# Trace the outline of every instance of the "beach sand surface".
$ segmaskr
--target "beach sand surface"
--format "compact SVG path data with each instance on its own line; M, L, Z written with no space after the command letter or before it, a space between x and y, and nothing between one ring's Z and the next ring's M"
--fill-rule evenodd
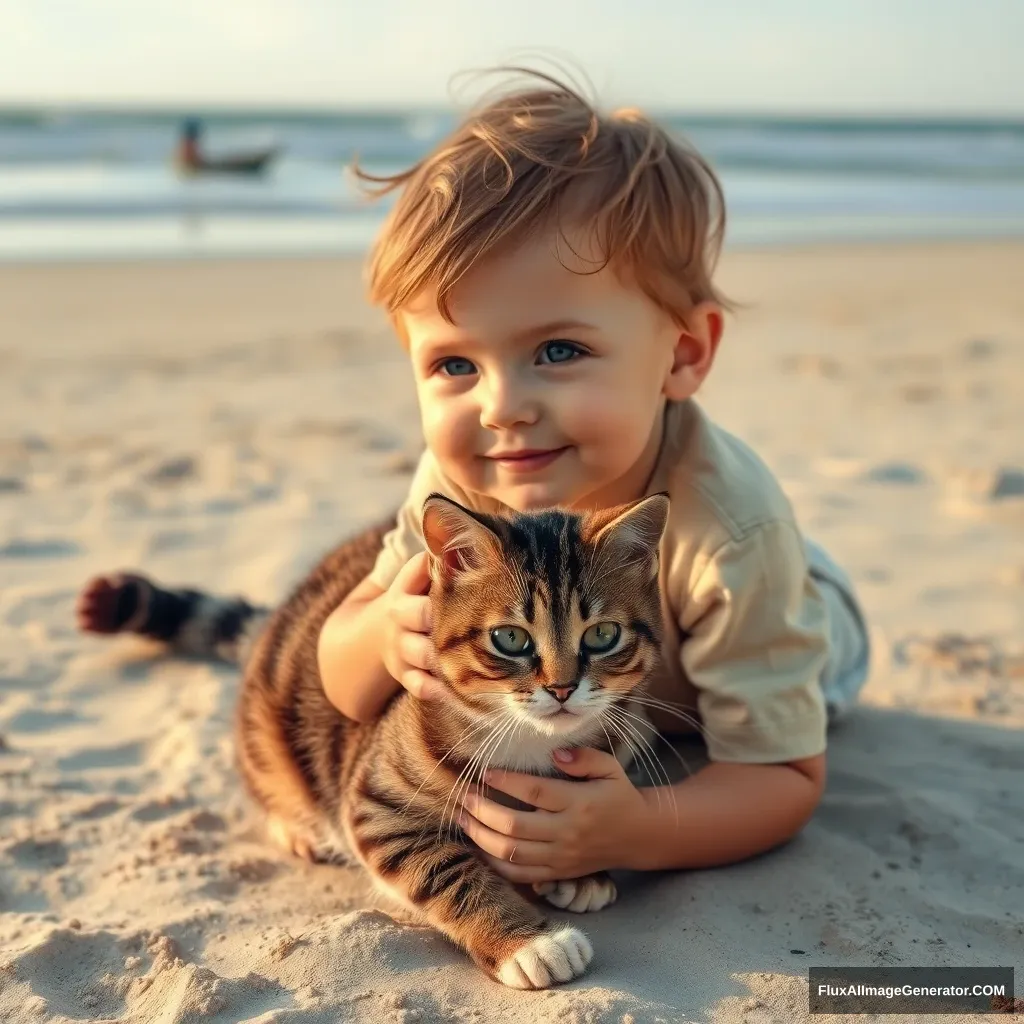
M322 261L3 267L0 273L0 1013L2 1021L353 1022L790 1022L806 1018L808 966L1024 966L1024 245L1015 243L733 251L723 261L721 285L739 303L702 401L719 421L749 442L778 474L806 530L850 570L872 622L875 666L860 707L830 737L828 790L814 819L790 845L749 862L711 871L622 876L618 904L583 921L597 951L589 973L573 985L537 994L497 986L434 932L392 921L357 867L308 866L269 846L232 768L231 721L239 677L231 668L169 659L141 640L82 637L73 628L73 597L90 574L125 567L266 602L278 601L330 545L399 504L421 444L411 375L382 315L364 306L358 262ZM690 766L700 763L699 743L680 748Z

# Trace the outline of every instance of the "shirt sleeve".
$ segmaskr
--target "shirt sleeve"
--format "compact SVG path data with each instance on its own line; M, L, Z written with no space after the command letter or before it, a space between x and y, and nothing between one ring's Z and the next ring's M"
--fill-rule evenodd
M681 652L682 668L696 689L709 757L716 762L780 763L816 755L825 750L827 717L820 682L828 651L827 611L822 597L808 571L802 538L792 522L775 521L756 526L741 539L727 541L704 565L686 601Z
M441 493L456 500L462 500L441 472L429 451L424 451L414 473L409 492L398 512L396 526L384 536L382 548L368 578L384 591L388 589L402 567L412 557L425 549L422 527L423 506L426 499L433 492Z

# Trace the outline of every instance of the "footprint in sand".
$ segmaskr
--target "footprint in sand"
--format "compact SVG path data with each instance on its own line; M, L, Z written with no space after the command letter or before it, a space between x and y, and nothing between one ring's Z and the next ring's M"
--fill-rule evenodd
M148 468L141 474L142 481L149 484L172 484L196 477L198 473L198 465L194 456L182 455L161 460Z
M968 360L975 361L986 361L992 358L998 351L998 343L991 339L981 338L967 341L963 347L963 354Z
M864 482L884 484L904 485L918 485L927 482L928 476L921 468L912 463L897 461L878 464L872 467L865 472L861 478Z
M58 679L61 674L57 667L32 661L6 664L0 661L0 701L5 693L24 692L35 693L47 687Z
M77 811L73 812L73 816L79 820L88 821L99 820L117 812L124 805L118 799L102 798L86 805Z
M0 558L59 558L77 555L81 553L81 548L76 542L63 538L43 538L39 539L21 538L14 538L0 545Z
M158 530L149 538L146 549L148 555L154 555L166 553L174 553L189 549L195 546L199 535L197 531L183 530Z
M42 708L27 709L13 716L7 723L7 728L12 732L25 732L38 733L62 726L78 724L88 720L72 707L48 709Z
M918 404L929 402L939 399L943 394L943 389L937 384L922 382L914 382L901 386L899 392L905 402Z
M178 797L170 796L163 798L150 800L140 805L131 812L131 817L137 821L146 822L159 821L173 816L193 806L194 802L191 797Z
M893 574L890 568L883 566L868 566L861 571L860 575L860 579L869 583L874 583L879 584L891 581Z
M20 866L28 869L47 872L63 866L68 862L68 848L58 840L43 841L31 838L20 841L7 848L6 853Z
M123 997L106 985L103 979L120 979L124 974L125 953L120 940L110 932L100 931L90 933L61 927L48 933L39 944L17 956L11 963L15 976L30 985L36 1002L38 1019L52 1015L62 1018L81 1019L86 1016L90 1019L125 1019L124 1014L128 1007Z
M897 460L872 464L866 459L855 457L834 456L817 459L814 464L815 471L825 477L862 483L903 486L915 486L927 483L930 479L928 474L919 466L913 463Z
M143 758L143 744L135 742L119 745L83 749L57 760L57 766L61 771L76 772L114 768L120 768L141 765Z
M75 597L75 591L71 589L48 590L32 592L27 588L11 588L5 592L0 593L0 618L10 626L21 627L32 622L52 620L54 612L71 603Z
M28 984L32 993L28 1010L38 1018L168 1021L203 1020L213 1017L235 1020L263 1018L277 1010L294 1010L294 996L279 983L252 970L243 977L221 976L210 968L190 961L190 949L167 935L136 936L126 939L105 930L87 931L76 920L71 928L56 928L32 948L17 955L10 963L11 975Z

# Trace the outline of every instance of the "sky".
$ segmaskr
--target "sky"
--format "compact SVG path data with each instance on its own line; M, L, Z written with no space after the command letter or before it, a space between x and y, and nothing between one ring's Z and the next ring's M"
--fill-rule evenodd
M584 70L602 101L676 110L839 114L1024 115L1024 0L513 0L151 0L0 0L0 104L114 103L139 105L224 104L343 107L447 104L455 93L457 72L538 54Z

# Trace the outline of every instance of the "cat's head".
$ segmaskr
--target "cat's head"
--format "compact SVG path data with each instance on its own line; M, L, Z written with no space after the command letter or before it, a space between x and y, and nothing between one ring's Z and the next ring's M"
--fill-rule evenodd
M423 531L430 558L432 619L432 636L437 654L437 674L443 676L458 699L479 715L505 714L544 735L572 738L573 734L592 733L604 712L647 679L660 656L662 625L658 578L660 541L666 524L669 504L667 495L657 494L611 510L580 514L557 510L494 516L471 511L435 493L424 502Z

